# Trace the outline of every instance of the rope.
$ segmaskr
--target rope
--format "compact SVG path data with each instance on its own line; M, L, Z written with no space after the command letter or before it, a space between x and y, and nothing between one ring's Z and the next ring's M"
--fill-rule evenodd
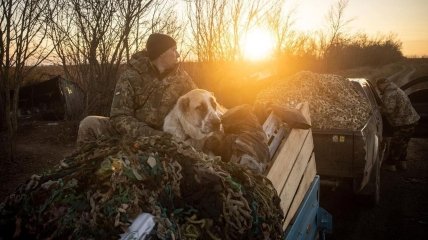
M176 142L166 137L144 137L133 140L104 139L87 144L80 150L62 160L54 170L42 175L34 175L20 188L0 205L0 224L9 224L16 228L11 232L38 238L103 239L115 239L129 227L131 222L143 211L154 215L156 224L151 239L259 239L263 238L280 239L282 235L281 225L283 214L280 208L277 194L269 180L260 175L255 175L233 162L222 162L220 158L208 156L183 143Z

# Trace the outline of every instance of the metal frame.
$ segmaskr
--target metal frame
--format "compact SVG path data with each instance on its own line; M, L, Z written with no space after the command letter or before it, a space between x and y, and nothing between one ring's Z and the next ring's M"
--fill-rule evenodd
M320 177L316 175L305 197L296 213L295 218L286 230L284 236L284 240L303 240L305 239L310 240L317 239L318 235L320 239L325 239L325 233L332 233L332 216L325 210L319 206Z

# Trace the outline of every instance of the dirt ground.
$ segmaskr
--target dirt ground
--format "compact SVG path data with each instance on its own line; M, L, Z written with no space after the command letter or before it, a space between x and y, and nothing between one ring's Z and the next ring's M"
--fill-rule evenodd
M331 189L321 188L320 199L320 205L327 210L333 215L333 234L328 235L327 239L342 240L355 240L359 239L370 240L381 240L385 239L402 240L419 240L428 239L428 139L418 139L410 140L408 151L408 171L404 172L389 172L382 169L381 176L381 198L379 206L371 207L365 205L351 193L345 189L338 189L332 192Z
M409 239L416 240L428 239L428 139L412 139L409 146L409 171L390 173L382 170L381 201L379 206L372 208L363 205L348 191L341 189L333 191L323 188L321 190L321 205L333 215L333 234L328 235L326 239L343 240L363 239L368 240L380 240L384 239L405 240ZM24 122L18 134L17 151L17 157L14 163L3 164L0 169L0 199L13 192L15 188L29 178L33 174L42 172L58 163L63 157L74 150L78 123L74 122L29 122Z
M9 162L1 161L0 176L0 198L1 200L13 191L19 184L23 183L34 174L39 174L57 164L65 156L73 151L75 147L75 142L78 126L78 122L69 122L61 121L57 122L35 121L24 121L18 131L17 142L17 150L14 162ZM5 158L4 153L0 153L0 158ZM3 137L0 144L4 144Z

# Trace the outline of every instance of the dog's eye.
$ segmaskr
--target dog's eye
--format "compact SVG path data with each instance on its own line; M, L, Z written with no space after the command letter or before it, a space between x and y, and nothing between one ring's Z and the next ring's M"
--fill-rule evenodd
M207 106L206 105L202 103L203 104L198 105L196 108L200 113L205 114L207 111Z

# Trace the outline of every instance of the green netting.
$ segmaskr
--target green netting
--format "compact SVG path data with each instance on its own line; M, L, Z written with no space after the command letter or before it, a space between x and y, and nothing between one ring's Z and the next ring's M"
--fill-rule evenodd
M256 175L236 164L223 162L219 157L211 157L196 151L189 146L172 141L169 137L143 137L136 140L103 139L86 145L81 149L65 159L52 171L43 175L34 175L13 194L7 197L0 206L0 232L4 239L12 236L25 238L84 239L117 239L120 233L125 232L132 220L142 212L146 212L155 216L156 225L150 239L281 239L283 214L280 208L278 196L270 181L262 175Z

